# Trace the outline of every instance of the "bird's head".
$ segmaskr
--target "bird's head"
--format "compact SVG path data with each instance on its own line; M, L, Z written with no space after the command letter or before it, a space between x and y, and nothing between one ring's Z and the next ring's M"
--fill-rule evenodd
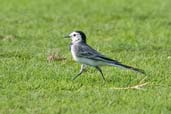
M81 31L75 31L71 33L68 35L64 37L67 38L71 38L72 42L73 43L77 43L81 42L86 43L86 35Z

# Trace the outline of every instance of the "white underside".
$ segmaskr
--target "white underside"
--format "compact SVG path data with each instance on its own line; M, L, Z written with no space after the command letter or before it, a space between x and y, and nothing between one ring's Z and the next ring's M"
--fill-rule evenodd
M85 58L79 58L81 57L77 58L77 60L76 61L83 64L94 66L101 66L106 65L108 64L102 61L98 61Z
M73 52L71 48L71 52L74 60L79 63L93 66L97 66L110 65L102 61L98 61L86 58L81 57L77 57L74 51Z

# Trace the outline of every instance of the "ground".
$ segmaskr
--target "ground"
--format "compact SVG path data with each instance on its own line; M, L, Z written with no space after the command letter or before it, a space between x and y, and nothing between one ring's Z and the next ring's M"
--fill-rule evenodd
M0 7L0 114L91 114L89 113L98 114L171 114L171 54L171 17L170 0L92 0L71 0L64 1L60 0L1 0ZM97 71L93 68L89 67L83 75L72 82L71 78L79 72L80 65L74 62L69 51L69 47L70 39L65 39L62 37L75 30L81 30L85 32L87 36L87 41L91 46L109 57L117 60L129 65L140 68L145 70L146 75L142 75L137 73L114 67L102 67L107 82L104 82ZM142 79L146 79L142 82L149 83L141 89L115 89L119 87L126 87L138 84Z

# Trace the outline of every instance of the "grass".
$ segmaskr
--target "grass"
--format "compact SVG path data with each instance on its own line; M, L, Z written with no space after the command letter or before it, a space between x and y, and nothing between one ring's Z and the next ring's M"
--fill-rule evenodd
M170 73L171 65L171 17L170 0L107 0L95 0L91 1L85 0L80 1L74 0L70 1L54 0L1 0L0 9L0 114L88 114L92 113L97 114L169 114L171 113L171 71ZM104 83L96 69L90 68L80 77L76 80L72 82L71 78L79 72L80 65L74 62L68 49L70 40L63 39L63 36L75 30L83 30L87 35L89 44L96 49L109 57L116 59L124 63L146 70L147 76L113 67L103 67L102 69L107 81ZM141 80L146 77L145 81L150 83L141 90L135 90L131 89L125 90L116 90L111 88L118 87L125 87L137 84ZM47 58L51 53L56 56L52 61L48 62ZM65 59L58 59L60 57Z

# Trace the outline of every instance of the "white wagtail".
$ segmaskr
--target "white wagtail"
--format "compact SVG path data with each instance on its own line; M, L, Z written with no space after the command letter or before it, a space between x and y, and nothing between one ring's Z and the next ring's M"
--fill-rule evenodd
M143 70L126 65L123 64L115 60L109 58L101 54L94 49L89 46L86 42L86 35L81 31L75 31L71 33L68 35L64 37L67 38L71 38L72 41L70 45L70 50L72 54L74 60L77 62L82 64L81 67L80 72L72 79L75 79L82 74L84 70L87 65L89 66L93 66L94 67L100 72L103 79L104 80L105 80L104 76L100 67L98 66L105 66L103 65L114 66L120 67L131 70L144 74L145 72Z

